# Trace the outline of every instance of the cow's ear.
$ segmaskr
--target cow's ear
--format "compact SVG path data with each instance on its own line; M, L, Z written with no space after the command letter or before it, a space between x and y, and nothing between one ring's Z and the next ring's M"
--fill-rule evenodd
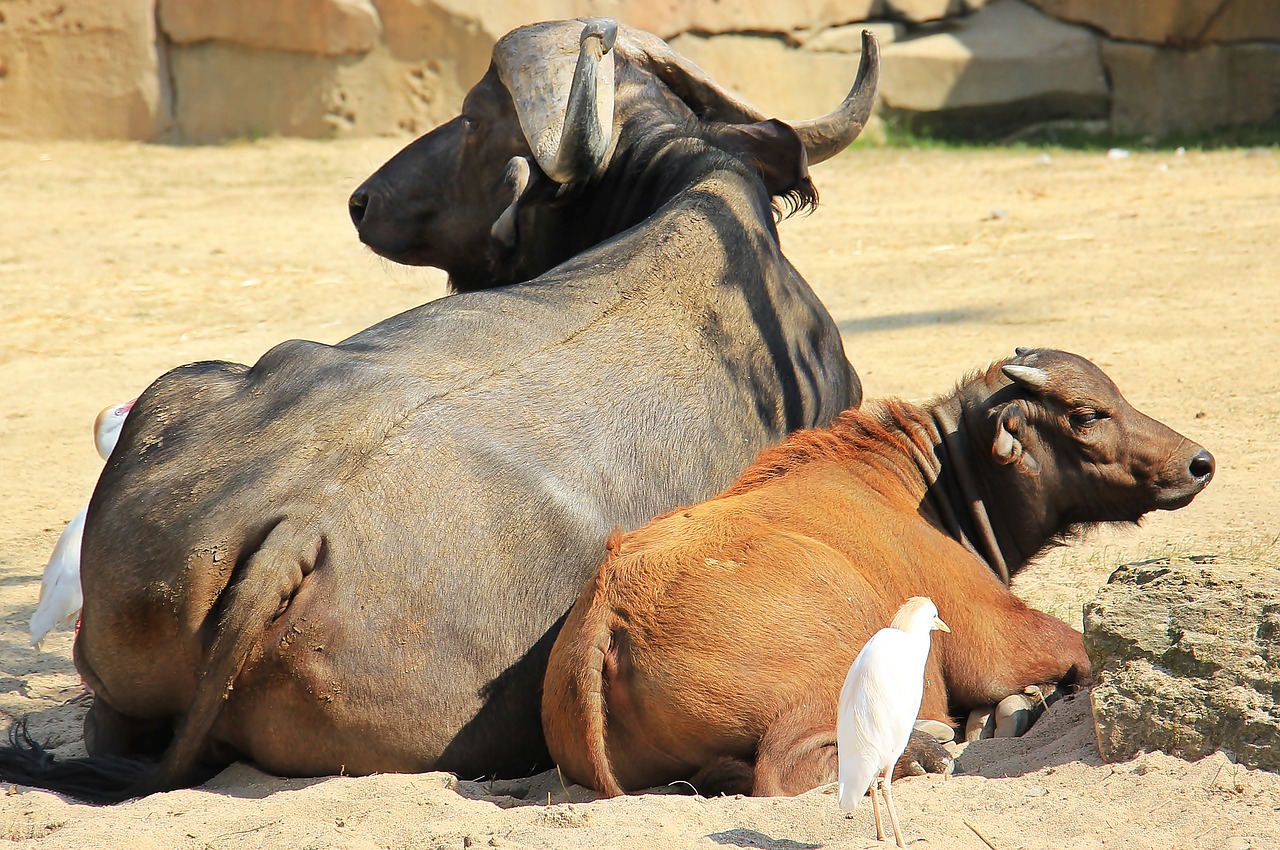
M997 463L1005 465L1017 462L1022 458L1024 453L1019 434L1026 422L1018 404L1008 404L996 415L996 426L992 452L993 458Z
M792 127L776 118L756 123L718 125L708 133L719 148L742 156L751 162L761 176L771 196L795 193L805 199L815 193L807 171L807 155L803 142Z

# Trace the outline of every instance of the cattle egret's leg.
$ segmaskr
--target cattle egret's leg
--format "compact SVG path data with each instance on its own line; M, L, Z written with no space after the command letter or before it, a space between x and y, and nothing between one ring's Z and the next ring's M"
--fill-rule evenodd
M898 847L906 847L901 831L898 817L891 793L891 770L886 770L883 779L883 790L890 817L895 839Z
M873 805L873 810L877 837L877 841L884 841L885 837L880 809L878 793L878 789L881 783L881 777L876 777L871 786L870 793Z

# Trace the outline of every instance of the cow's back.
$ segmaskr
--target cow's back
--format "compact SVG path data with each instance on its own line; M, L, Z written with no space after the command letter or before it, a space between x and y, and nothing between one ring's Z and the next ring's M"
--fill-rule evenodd
M232 695L214 735L273 769L293 773L446 767L517 772L530 769L542 755L535 693L554 624L600 557L607 532L714 493L790 425L777 403L753 410L753 394L769 376L724 355L715 337L732 308L717 313L711 284L676 275L681 297L667 299L675 285L612 269L610 275L566 275L504 290L455 296L405 312L334 347L295 341L273 348L251 370L231 364L199 364L167 373L141 396L92 502L83 555L86 606L77 662L113 708L135 717L173 716L187 705L213 631L217 601L236 569L283 518L314 527L324 540L319 563L264 640ZM294 701L309 742L293 741L271 721L285 711L265 703ZM809 420L849 402L848 382L833 393L810 387L824 402L801 412ZM342 754L368 751L368 766ZM494 724L514 732L495 741Z

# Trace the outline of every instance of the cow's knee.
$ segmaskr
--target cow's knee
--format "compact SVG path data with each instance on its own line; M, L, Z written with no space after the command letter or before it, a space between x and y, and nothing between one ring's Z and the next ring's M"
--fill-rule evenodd
M810 724L802 726L787 722L785 718L771 726L760 742L756 761L753 794L757 796L794 796L836 780L838 771L835 724Z

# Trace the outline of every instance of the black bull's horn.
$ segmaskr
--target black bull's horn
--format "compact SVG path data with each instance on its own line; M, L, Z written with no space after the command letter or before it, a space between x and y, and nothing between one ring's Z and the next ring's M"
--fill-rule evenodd
M622 26L609 18L536 24L507 35L494 47L494 63L504 84L511 93L523 133L541 170L562 185L591 176L604 164L613 140L614 61L603 61L618 40L618 52L656 75L700 117L732 123L756 123L769 117L721 87L700 68L671 49L664 41L648 33ZM843 102L834 111L816 119L790 122L804 144L810 165L827 160L849 145L862 131L873 107L879 76L878 42L869 30L863 32L863 47L857 77Z
M635 51L642 55L646 66L702 118L729 123L758 123L771 117L721 87L699 67L671 49L664 41L648 33L623 27L624 42L620 47L628 53ZM831 158L853 142L863 129L872 111L878 86L879 64L878 41L869 29L862 32L862 49L858 71L854 83L843 101L835 110L821 117L802 121L786 121L796 132L804 144L809 165L815 164Z
M501 79L511 93L523 133L540 168L549 177L562 185L590 176L604 162L612 137L614 94L614 63L601 61L614 47L619 25L610 19L590 19L582 26L572 67L567 28L577 29L577 22L555 22L526 28L503 38L494 48L494 60Z

